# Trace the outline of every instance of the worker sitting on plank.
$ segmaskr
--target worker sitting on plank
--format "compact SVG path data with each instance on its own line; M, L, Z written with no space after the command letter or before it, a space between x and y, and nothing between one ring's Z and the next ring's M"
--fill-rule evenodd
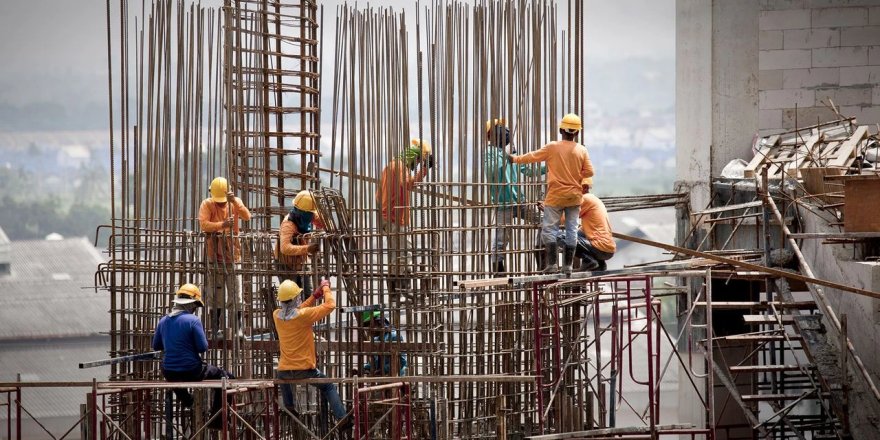
M308 241L305 236L316 228L323 228L323 223L318 215L315 201L310 191L302 190L294 197L293 206L289 213L282 219L279 230L279 240L276 249L276 255L279 267L278 277L280 283L287 279L295 281L306 293L310 292L310 279L304 269L310 255L317 253L320 248L320 243L314 240Z
M411 144L402 154L388 163L381 173L380 182L376 197L379 210L378 223L382 232L386 234L389 253L390 276L388 280L389 291L404 294L408 291L409 269L412 263L410 252L413 246L407 235L409 231L411 194L415 184L423 180L434 163L431 146L425 141L418 139L412 139Z
M302 289L294 281L286 280L279 286L277 297L282 306L272 313L279 340L280 354L276 378L281 380L320 378L327 377L316 366L316 350L312 326L332 313L336 306L335 298L329 286L329 281L323 280L320 285L306 301L300 302L300 295ZM346 414L335 384L330 383L314 384L328 403L333 414L338 421L345 419ZM295 409L293 390L291 384L280 384L284 407L294 415L299 414ZM341 429L349 429L352 425L351 420L347 419ZM313 305L323 298L323 304Z
M487 146L484 163L486 179L491 184L488 188L491 203L496 206L494 213L495 232L491 247L490 264L493 275L502 275L506 272L503 253L509 241L508 227L514 223L514 219L519 219L531 224L536 225L540 223L540 213L534 204L525 203L523 194L518 184L520 174L528 176L534 175L532 166L524 165L514 165L510 163L508 153L516 152L510 146L510 132L504 119L497 119L486 121ZM546 166L542 166L538 172L542 175L546 172ZM541 240L539 235L536 240Z
M200 354L207 351L208 345L202 323L195 313L203 305L199 288L192 284L184 284L177 290L171 311L158 322L152 341L152 350L165 351L161 364L163 376L170 382L202 381L206 379L235 378L232 374L213 365L203 363ZM193 405L193 398L185 388L175 388L174 393L185 408ZM222 403L222 391L215 387L211 407L212 418L219 410ZM218 415L209 423L209 428L218 429L222 428L222 418Z
M571 272L577 241L577 222L582 193L581 180L594 174L593 167L585 147L575 141L582 127L581 118L574 114L566 114L560 122L559 131L563 140L548 143L538 150L524 155L509 157L513 163L522 164L546 161L548 170L548 187L544 202L544 209L542 221L542 239L544 243L546 260L545 273L558 273L556 235L561 217L565 213L565 243L563 272L567 273Z
M581 259L581 271L607 271L606 261L612 258L616 250L616 245L612 235L612 230L606 207L600 198L589 192L593 184L592 178L583 178L582 187L583 194L579 214L581 221L581 231L579 231L579 248L585 251L578 255Z
M361 319L362 327L372 342L403 342L403 338L396 329L392 327L390 321L383 316L380 310L363 312ZM373 355L368 363L364 364L362 372L366 375L375 375L390 376L392 371L392 357L388 355ZM398 360L399 364L398 371L398 376L405 376L407 371L407 358L406 354L400 353Z
M236 334L243 336L241 307L243 302L241 296L241 277L237 274L241 257L241 244L236 236L240 231L239 220L249 221L252 215L240 198L236 197L229 187L227 180L222 177L217 177L210 184L210 196L201 202L199 210L199 223L201 230L205 233L206 287L212 335L215 339L222 339L229 320L226 312L228 307L238 305L238 311L236 315Z

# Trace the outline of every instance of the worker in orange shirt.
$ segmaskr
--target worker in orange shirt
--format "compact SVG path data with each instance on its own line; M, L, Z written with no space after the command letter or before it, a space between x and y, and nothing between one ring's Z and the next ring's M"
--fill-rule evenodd
M210 184L210 197L202 201L199 210L199 223L201 230L205 233L206 289L212 333L216 340L224 337L224 330L228 325L227 307L234 306L237 310L235 331L239 336L243 336L241 308L242 304L241 291L241 277L237 274L241 257L241 245L237 237L240 231L239 220L249 221L252 215L240 198L236 197L229 187L227 180L222 177L216 177Z
M606 207L598 197L589 192L592 186L592 178L585 178L582 182L583 195L580 207L581 228L579 232L578 255L581 259L581 271L607 271L606 261L612 258L616 250L616 244L612 235L612 230Z
M289 278L302 287L305 292L310 292L310 285L308 273L304 273L305 265L308 261L310 255L317 253L320 248L320 242L313 240L307 240L305 234L309 234L316 228L322 228L323 224L318 216L316 204L312 194L309 190L302 190L295 197L291 211L282 219L279 230L279 242L276 251L279 267L279 283Z
M277 297L282 307L273 311L273 318L279 341L280 353L276 378L284 380L319 378L327 377L316 366L316 350L312 326L332 313L336 306L335 298L329 286L329 281L323 280L319 286L306 301L300 303L300 294L302 290L296 283L287 279L279 286ZM317 388L328 403L333 414L337 421L344 421L341 430L348 430L352 425L334 383L312 384ZM294 415L298 414L295 408L294 396L291 384L280 384L284 407ZM323 303L319 305L314 304L323 298Z
M544 210L542 220L542 240L544 244L546 264L544 268L545 273L558 273L556 237L561 217L565 215L565 243L563 272L570 274L577 243L577 222L582 195L581 182L583 178L592 177L594 173L593 167L585 147L575 141L582 128L581 118L574 114L566 114L558 125L562 140L551 142L545 145L541 149L522 155L510 157L511 162L519 164L546 162L548 171L548 187L544 202Z
M378 223L382 232L387 235L391 276L388 283L390 292L407 290L409 268L412 264L410 250L413 246L408 237L412 191L415 184L422 181L434 164L431 146L425 141L418 139L412 139L411 144L404 152L387 164L381 173L380 182L376 197L379 210Z

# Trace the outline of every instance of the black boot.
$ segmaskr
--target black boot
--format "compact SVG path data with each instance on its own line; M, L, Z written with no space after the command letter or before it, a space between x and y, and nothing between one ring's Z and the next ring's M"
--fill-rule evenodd
M599 268L600 266L599 262L591 256L586 255L581 258L581 266L580 271L584 272L593 271Z
M242 315L243 317L243 312L239 311L236 314L236 324L237 326L236 337L243 339L244 337L243 326L243 322Z
M567 275L570 275L572 272L572 268L574 256L576 248L567 246L564 249L564 256L562 272Z
M556 273L559 271L558 262L558 258L557 243L545 244L545 260L546 264L543 270L543 272L548 274L552 273Z
M223 328L221 326L221 317L223 317L225 313L225 309L220 308L216 308L212 310L212 314L211 318L212 324L211 330L209 333L214 341L221 341L225 339L224 334Z
M598 263L597 271L606 271L607 269L607 264L605 260L599 260Z
M506 270L504 260L500 260L495 263L493 269L493 275L498 276L502 276L505 274Z

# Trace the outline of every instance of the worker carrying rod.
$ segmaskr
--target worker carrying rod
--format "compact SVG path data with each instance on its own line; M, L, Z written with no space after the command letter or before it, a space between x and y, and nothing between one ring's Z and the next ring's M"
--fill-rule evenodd
M556 236L562 215L565 214L565 241L563 272L570 275L577 243L577 223L582 195L581 180L594 175L594 170L586 148L575 141L582 129L581 118L574 114L566 114L559 123L559 130L562 140L551 142L545 145L540 149L520 156L512 155L508 159L513 163L522 164L546 162L548 170L548 187L544 202L544 209L542 221L542 238L545 248L546 264L543 269L545 273L558 273Z
M199 288L193 284L186 283L178 289L172 302L172 310L159 321L152 339L152 350L163 351L164 355L161 364L163 376L170 382L181 382L202 381L206 379L235 378L232 374L213 365L203 363L200 354L207 351L208 345L202 323L195 313L203 304ZM214 387L210 417L214 417L207 427L213 429L222 429L222 419L219 415L215 417L222 404L222 390ZM184 407L192 407L194 397L184 388L174 388L173 390L178 399Z

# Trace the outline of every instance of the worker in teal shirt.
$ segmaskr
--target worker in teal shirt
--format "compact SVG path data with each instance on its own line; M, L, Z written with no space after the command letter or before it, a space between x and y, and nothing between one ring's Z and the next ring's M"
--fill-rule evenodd
M519 183L519 175L532 176L536 174L541 175L546 174L546 166L542 165L537 172L531 165L517 165L509 162L509 152L504 150L510 145L510 132L504 119L495 119L486 122L487 146L484 163L486 178L489 184L489 193L491 203L496 206L495 213L495 229L491 249L490 263L493 273L497 275L505 273L504 252L509 241L508 228L514 223L514 219L519 219L534 225L540 224L540 214L535 204L525 203ZM539 238L536 232L536 243Z
M397 330L393 328L388 320L382 316L382 312L377 310L364 312L362 316L362 325L372 342L403 342L403 338L399 334ZM391 374L392 368L392 361L391 356L385 355L376 355L371 358L370 362L363 366L364 375L377 374L386 376ZM401 353L399 357L399 365L398 376L406 376L407 370L407 354Z

